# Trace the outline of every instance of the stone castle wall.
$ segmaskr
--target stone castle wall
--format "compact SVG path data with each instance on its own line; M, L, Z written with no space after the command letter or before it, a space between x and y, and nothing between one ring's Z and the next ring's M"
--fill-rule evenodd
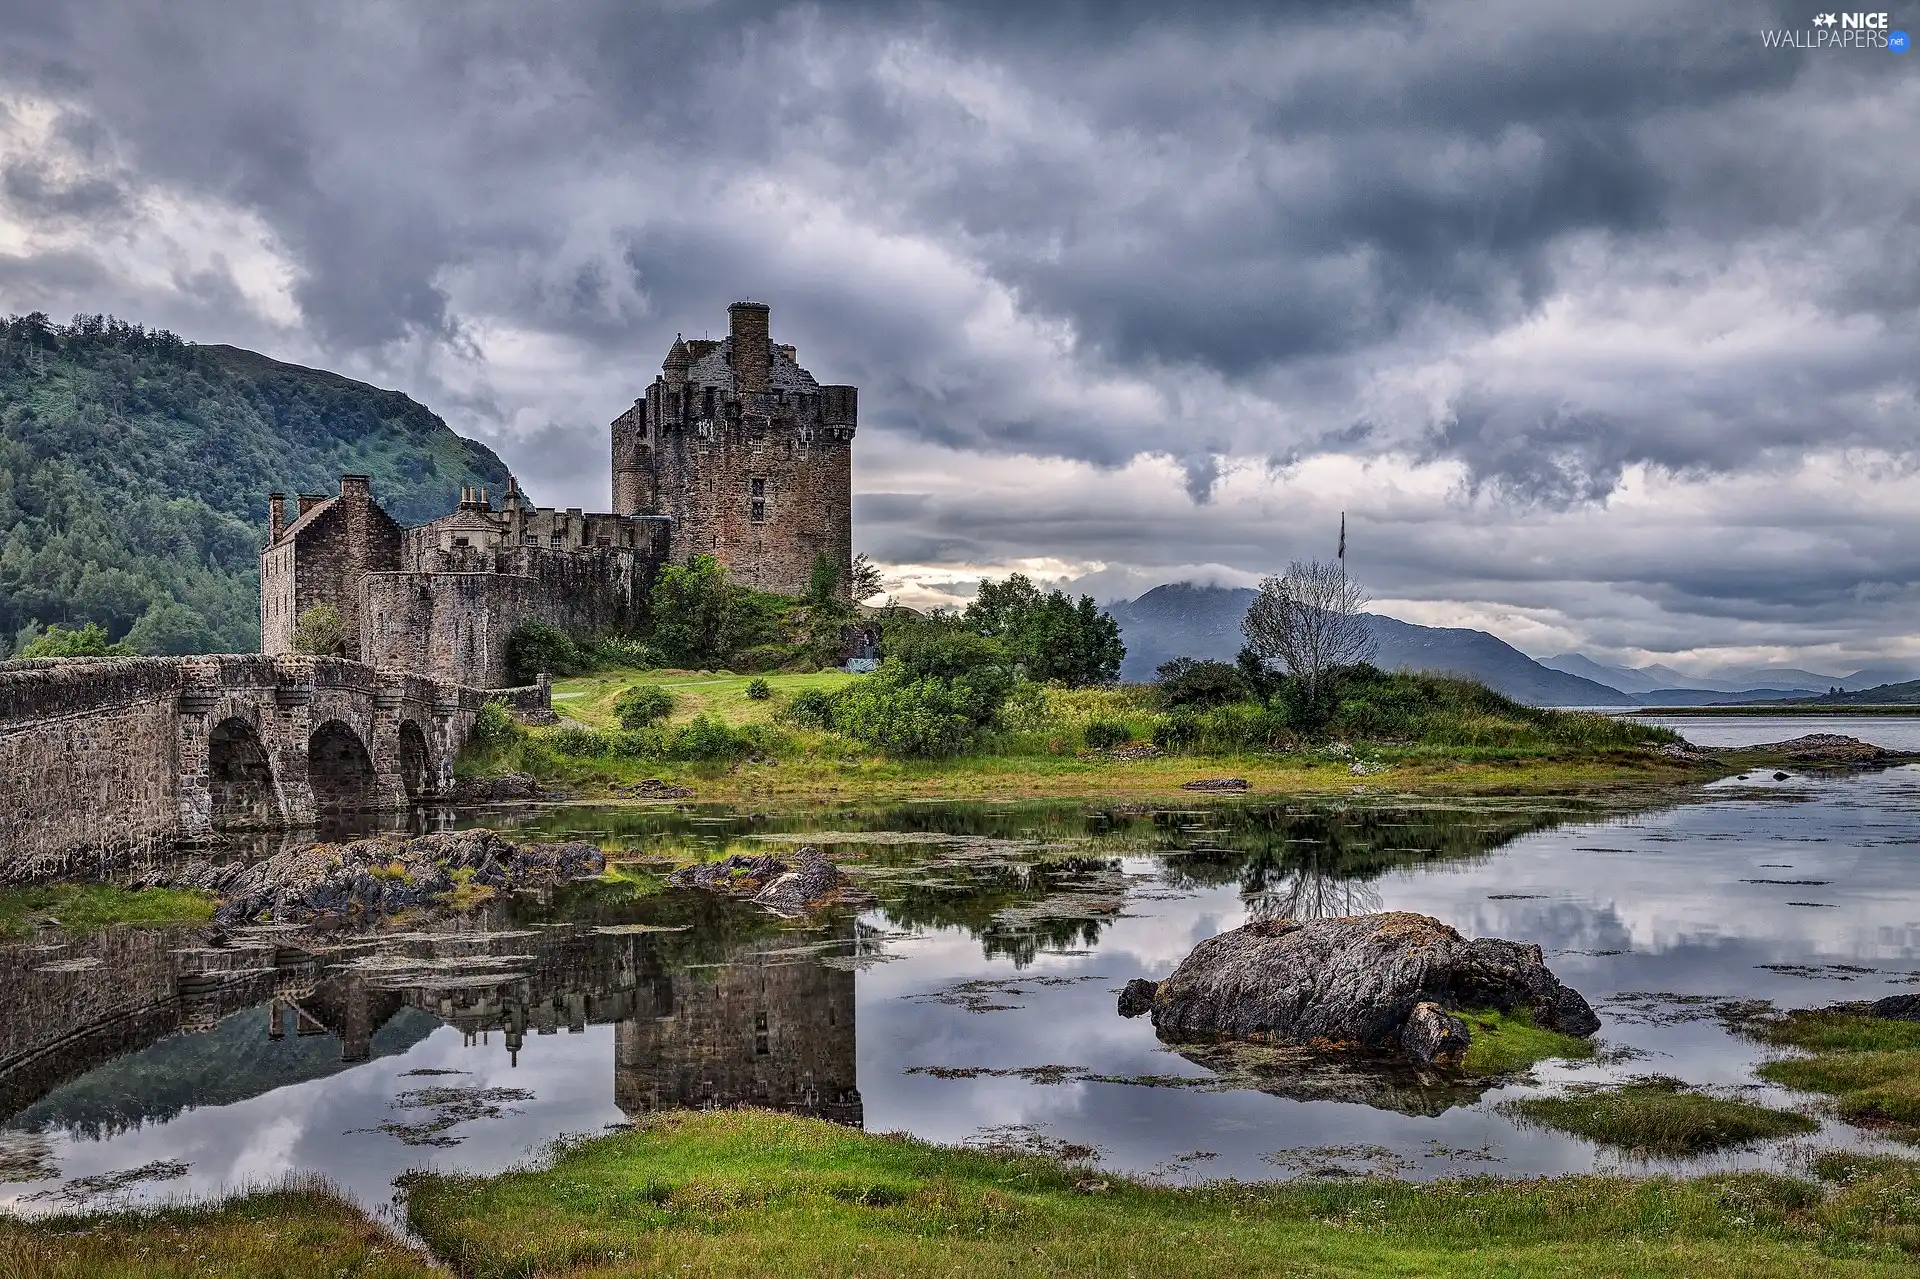
M497 553L474 552L475 571L374 573L362 579L363 607L359 645L370 665L416 671L442 680L496 689L510 684L509 639L518 623L533 618L577 634L623 633L639 622L657 562L619 547L560 552L527 546Z

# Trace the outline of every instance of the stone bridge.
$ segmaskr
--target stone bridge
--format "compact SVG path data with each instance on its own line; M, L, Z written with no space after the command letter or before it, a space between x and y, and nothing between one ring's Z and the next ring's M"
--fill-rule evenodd
M20 881L97 868L141 852L234 831L311 825L350 814L401 810L449 791L454 759L487 700L504 700L524 710L545 697L545 687L491 692L340 659L279 655L217 655L174 658L74 659L0 662L0 880Z

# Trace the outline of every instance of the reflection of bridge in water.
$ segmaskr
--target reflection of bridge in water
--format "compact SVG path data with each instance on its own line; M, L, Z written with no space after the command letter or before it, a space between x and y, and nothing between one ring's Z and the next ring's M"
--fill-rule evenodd
M89 1092L88 1074L104 1068L115 1075L110 1116L94 1121L114 1128L167 1117L195 1100L144 1098L148 1074L220 1080L207 1104L235 1101L409 1048L440 1022L479 1042L498 1034L515 1064L545 1036L613 1025L613 1101L632 1117L662 1109L748 1104L859 1125L863 1112L856 1080L854 974L791 951L791 934L742 942L706 964L677 965L667 953L673 934L544 928L536 931L428 934L327 945L325 955L271 939L214 949L181 944L179 935L124 932L78 942L23 973L0 992L0 1117L28 1112L36 1124L59 1122L65 1095ZM275 1044L322 1037L338 1041L338 1058L329 1065L304 1045L299 1053L261 1051ZM165 1054L166 1070L142 1071L140 1056ZM179 1037L219 1028L201 1047ZM256 1075L245 1081L232 1078L241 1057Z

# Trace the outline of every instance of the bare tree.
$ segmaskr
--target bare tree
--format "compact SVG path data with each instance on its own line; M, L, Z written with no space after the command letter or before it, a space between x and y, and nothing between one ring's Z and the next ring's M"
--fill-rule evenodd
M1250 647L1261 659L1279 663L1302 684L1306 702L1318 705L1331 671L1370 659L1376 643L1361 614L1370 599L1339 563L1293 561L1280 577L1265 577L1241 627Z

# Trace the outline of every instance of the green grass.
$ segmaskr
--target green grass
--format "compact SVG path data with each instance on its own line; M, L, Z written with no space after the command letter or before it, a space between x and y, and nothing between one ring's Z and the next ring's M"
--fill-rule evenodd
M389 1279L447 1273L474 1279L641 1276L957 1276L969 1279L1036 1276L1363 1277L1457 1276L1801 1279L1812 1274L1862 1279L1910 1275L1920 1255L1920 1163L1834 1154L1812 1169L1827 1185L1770 1174L1740 1173L1690 1179L1583 1176L1508 1181L1488 1178L1420 1184L1376 1179L1162 1188L1039 1157L950 1148L757 1110L661 1114L631 1132L559 1146L551 1163L490 1177L416 1173L403 1178L406 1222L445 1267L431 1265L322 1188L258 1192L223 1204L23 1221L0 1217L0 1274L31 1279L132 1276L286 1279L312 1275Z
M168 1207L118 1213L25 1220L0 1215L0 1274L12 1279L98 1279L106 1276L148 1279L311 1279L320 1276L360 1279L422 1279L442 1273L334 1193L321 1187L294 1187L256 1193L210 1206Z
M423 1174L406 1181L409 1225L461 1275L490 1279L529 1275L948 1276L1154 1275L1217 1276L1706 1276L1894 1275L1911 1272L1920 1208L1907 1164L1871 1170L1850 1188L1860 1206L1829 1216L1819 1187L1779 1176L1744 1174L1697 1179L1576 1177L1522 1181L1479 1179L1422 1185L1378 1180L1162 1189L1038 1158L952 1149L759 1111L714 1111L660 1116L632 1132L565 1148L549 1167L484 1178Z
M1787 1058L1762 1065L1758 1073L1765 1079L1792 1088L1831 1095L1842 1118L1905 1141L1920 1143L1920 1023L1859 1016L1836 1010L1803 1010L1758 1026L1755 1033L1771 1044L1805 1050L1812 1056Z
M1091 721L1126 723L1137 739L1145 739L1161 716L1145 686L1117 686L1077 690L1047 688L1039 706L1030 697L1009 703L1006 729L984 735L978 752L940 760L889 759L834 733L781 725L753 762L728 765L619 757L612 754L564 755L553 748L553 732L520 733L509 742L471 744L459 762L462 775L520 769L584 798L611 797L609 788L651 777L693 787L700 801L746 804L838 802L855 796L880 802L914 799L1025 799L1175 795L1184 782L1206 777L1243 776L1257 793L1343 794L1357 787L1404 792L1475 794L1586 790L1697 781L1729 771L1686 764L1619 746L1612 728L1578 719L1552 720L1564 741L1521 740L1528 725L1476 721L1463 740L1444 746L1410 740L1353 743L1344 749L1216 749L1131 759L1081 749L1080 735ZM704 714L736 728L767 724L802 689L832 690L860 677L838 673L747 675L656 670L610 670L554 683L556 712L598 731L615 728L613 701L628 686L657 683L676 695L675 725ZM765 678L775 695L766 701L748 698L746 688L755 678ZM1366 761L1362 775L1352 772L1356 759Z
M1680 1158L1765 1139L1817 1132L1819 1123L1798 1114L1693 1091L1676 1079L1654 1078L1609 1088L1582 1091L1559 1097L1531 1097L1505 1103L1503 1109L1528 1122L1558 1130L1643 1158Z
M132 891L107 885L87 884L56 884L24 888L0 890L0 938L16 939L31 935L34 919L51 918L68 932L84 932L119 924L151 926L204 923L210 919L217 899L209 894L177 889L148 889Z
M1540 1061L1552 1059L1583 1059L1593 1056L1596 1050L1591 1041L1535 1026L1530 1011L1518 1009L1506 1013L1490 1010L1459 1013L1468 1022L1471 1038L1469 1048L1462 1061L1462 1067L1470 1073L1483 1075L1502 1074L1523 1070Z

